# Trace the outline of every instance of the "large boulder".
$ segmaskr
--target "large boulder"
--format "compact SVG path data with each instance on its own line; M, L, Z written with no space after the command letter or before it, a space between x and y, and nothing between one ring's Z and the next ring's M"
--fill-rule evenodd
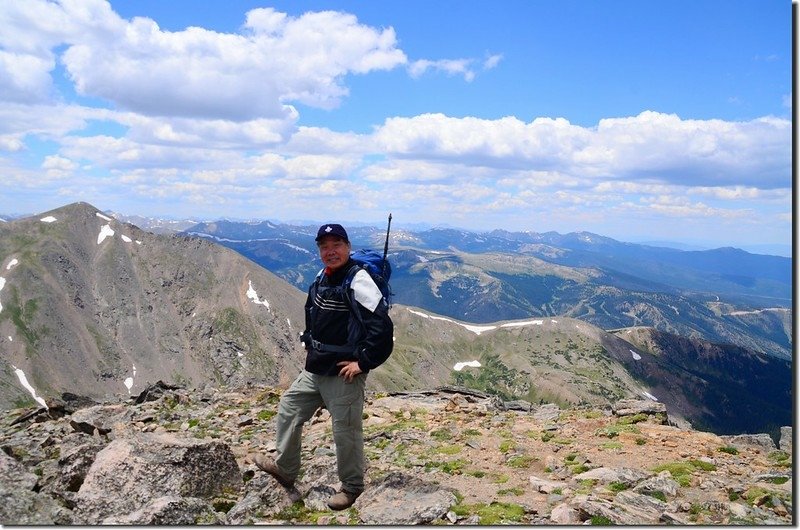
M47 495L38 493L34 490L37 484L37 477L26 470L24 466L13 458L0 451L0 499L0 525L7 526L55 525L71 524L71 517L68 511Z
M787 453L792 454L793 450L792 437L792 426L783 426L780 430L779 448Z
M262 471L256 471L252 479L247 482L244 488L242 497L237 504L228 511L226 519L227 524L234 525L252 525L261 521L265 518L276 514L288 508L301 497L295 488L288 489L280 485L274 477Z
M614 482L619 482L624 484L629 487L644 479L652 475L644 470L629 468L614 468L600 467L579 474L574 477L577 481L586 480L594 480L606 484Z
M214 511L208 503L201 499L190 497L179 497L167 496L157 498L143 507L129 514L118 516L110 516L102 522L106 525L195 525L199 524L220 525L225 521L224 516Z
M776 446L775 443L769 435L764 433L759 434L750 434L730 435L722 436L721 438L732 446L742 449L753 449L758 451L769 452L776 450Z
M140 512L134 519L141 520L141 511L161 497L191 497L208 500L222 494L237 494L243 484L242 476L233 454L228 446L222 442L179 438L174 435L165 433L146 433L115 440L98 453L76 496L75 518L90 524L102 524L108 517L118 521L135 512Z
M357 500L354 506L358 511L362 523L369 525L410 525L429 524L444 517L457 500L455 494L442 486L424 481L418 478L394 471L378 482L372 484Z
M617 416L625 416L641 414L652 415L661 414L666 415L666 406L662 403L650 400L623 399L614 404L613 409L613 414Z
M92 406L78 410L70 416L69 422L74 430L80 432L90 435L106 435L110 433L116 423L128 423L133 414L132 409L124 404L115 404L111 405L100 405Z
M105 447L105 443L99 438L93 437L87 437L86 443L63 450L62 455L58 460L58 466L54 477L42 484L41 491L57 496L64 492L77 492L81 486L98 453Z
M666 508L666 504L652 497L627 491L622 491L612 500L592 495L586 495L577 496L570 504L579 514L579 518L584 521L596 518L604 520L604 524L623 525L653 525L659 523L661 515Z

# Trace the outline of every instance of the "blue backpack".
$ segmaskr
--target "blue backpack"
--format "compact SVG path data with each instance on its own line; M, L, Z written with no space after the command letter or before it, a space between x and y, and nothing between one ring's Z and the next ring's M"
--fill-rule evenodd
M369 249L361 249L351 252L350 256L352 260L356 262L357 266L369 273L371 277L381 292L388 305L391 306L392 291L389 282L392 270L389 261L377 251ZM348 287L356 272L355 267L349 271L345 282Z

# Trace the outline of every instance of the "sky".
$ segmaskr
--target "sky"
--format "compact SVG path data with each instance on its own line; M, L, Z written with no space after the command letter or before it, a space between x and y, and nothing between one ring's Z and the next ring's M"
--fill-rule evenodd
M672 241L709 247L730 246L751 249L781 246L789 256L792 239L792 3L788 0L500 0L266 1L135 0L5 0L0 3L0 214L39 213L81 200L104 211L164 218L301 220L383 225L389 212L396 227L448 226L478 231L591 232L624 241Z

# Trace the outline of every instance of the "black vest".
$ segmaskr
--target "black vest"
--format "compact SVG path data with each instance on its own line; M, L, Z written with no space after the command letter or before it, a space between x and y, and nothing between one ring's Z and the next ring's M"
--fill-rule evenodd
M320 375L337 375L340 369L335 363L345 360L357 360L356 346L363 334L359 321L352 313L349 297L353 294L346 292L349 287L344 285L349 271L355 263L350 261L330 276L323 275L311 285L305 309L306 313L306 329L312 334L307 344L306 371Z

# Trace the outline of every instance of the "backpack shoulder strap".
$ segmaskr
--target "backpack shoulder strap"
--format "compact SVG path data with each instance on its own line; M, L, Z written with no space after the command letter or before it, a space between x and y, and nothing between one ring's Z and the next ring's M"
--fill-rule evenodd
M374 277L369 272L365 267L362 272L361 270L355 272L351 280L350 291L357 302L373 313L384 298L383 294L379 288Z
M346 288L350 288L353 279L358 271L362 269L361 265L355 262L348 270L345 277L343 284Z
M324 267L318 271L315 277L309 288L309 293L313 296L317 293L322 277L324 273Z

